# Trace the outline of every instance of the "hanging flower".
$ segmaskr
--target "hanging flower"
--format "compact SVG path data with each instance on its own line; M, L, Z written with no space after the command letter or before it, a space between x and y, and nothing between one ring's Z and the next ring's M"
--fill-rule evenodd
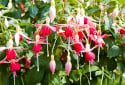
M49 36L51 32L50 28L46 25L45 27L44 25L40 31L40 36Z
M12 2L12 0L9 0L9 2L7 6L8 9L11 9L13 7Z
M78 31L79 40L83 40L84 36L84 35L82 31Z
M56 65L56 63L54 59L54 55L51 55L51 60L49 64L50 68L50 70L52 73L53 75L55 73Z
M55 2L54 0L51 0L51 5L49 13L50 13L50 18L51 22L54 21L55 17L56 17L56 13Z
M65 71L68 76L69 76L70 73L72 68L72 64L70 60L70 56L67 56L67 61L65 65Z
M29 40L32 40L25 35L24 34L21 30L22 29L18 26L17 25L16 31L17 31L14 36L15 41L16 45L17 46L18 46L20 41L24 39L22 38L25 38Z
M73 47L74 45L74 49L76 53L81 53L79 52L83 51L84 48L81 42L78 42L74 43Z
M11 63L10 64L10 69L12 72L12 73L20 70L20 66L21 67L19 63L17 62L15 62L15 60Z
M72 65L70 61L67 61L65 65L65 71L68 76L69 76L70 73L72 68Z
M85 59L92 64L93 64L93 62L95 58L95 54L94 53L90 51L91 52L86 52L85 55Z
M124 28L120 28L118 31L121 35L125 35L125 26Z
M34 43L33 49L32 49L35 54L37 54L42 50L42 46L40 44L36 43Z
M86 17L84 17L84 24L88 24L89 19Z
M67 26L65 30L65 36L68 38L73 36L73 29L69 26Z
M8 49L7 48L6 53L7 60L11 60L16 58L16 53L14 49Z

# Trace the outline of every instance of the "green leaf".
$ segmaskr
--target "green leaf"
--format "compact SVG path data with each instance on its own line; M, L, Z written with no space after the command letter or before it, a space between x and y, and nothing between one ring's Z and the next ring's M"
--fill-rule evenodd
M0 4L0 9L5 8L5 6Z
M104 16L105 26L105 30L108 30L110 27L109 19L107 15Z
M83 74L90 72L89 71L89 65L85 65L83 69ZM94 71L100 70L99 69L99 67L97 66L92 65L90 68L91 68L91 72Z
M96 6L88 10L88 14L92 14L98 11L100 9Z
M125 4L125 0L118 0L120 4Z
M38 83L42 80L44 73L44 69L40 69L40 71L38 73L34 67L34 69L30 70L26 73L24 75L24 84L27 85L36 85L36 83Z
M111 57L109 58L114 57L115 57L119 55L119 52L120 48L116 45L114 45L109 49L108 53L108 57Z
M33 18L38 14L38 8L34 5L32 6L30 6L29 9L30 16Z
M104 72L100 71L96 71L95 74L95 76L98 76L102 74Z
M72 70L71 75L70 73L70 78L74 81L78 81L80 77L81 74L82 76L82 70Z

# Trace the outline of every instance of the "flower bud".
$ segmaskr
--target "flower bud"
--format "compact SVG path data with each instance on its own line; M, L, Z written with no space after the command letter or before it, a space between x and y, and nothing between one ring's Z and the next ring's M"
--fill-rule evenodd
M54 59L54 55L51 55L51 60L49 64L50 68L50 70L52 73L53 74L54 74L56 67L56 63Z
M70 73L72 68L72 65L70 61L67 61L65 65L65 71L68 76L69 76Z
M7 6L8 9L11 9L13 5L12 4L12 0L9 0L9 2Z
M9 27L9 23L6 17L4 23L7 28Z
M56 13L55 2L56 1L52 0L51 3L50 12L49 10L50 18L51 22L54 21L55 17L56 17Z

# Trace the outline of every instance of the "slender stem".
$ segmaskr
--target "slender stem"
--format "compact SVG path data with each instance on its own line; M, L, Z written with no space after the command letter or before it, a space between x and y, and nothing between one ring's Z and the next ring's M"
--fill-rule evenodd
M98 61L99 63L99 59L100 51L100 46L98 49Z
M38 53L36 57L37 59L37 70L39 73L39 62Z
M70 43L70 38L68 38L68 56L70 53L69 54Z
M24 85L24 82L22 76L21 77L22 85Z
M89 70L90 76L90 80L92 80L91 73L91 69L90 60L89 62Z
M13 72L14 84L15 85L15 80L16 72Z
M77 69L79 69L79 57L77 55Z
M82 75L80 75L80 85L82 85Z
M83 56L82 51L80 54L82 58Z
M52 48L52 55L53 53L53 52L56 42L58 38L57 38L55 34L55 41Z
M103 73L102 72L101 84L102 85L104 77L104 67L102 67Z
M87 75L85 75L88 81L88 85L92 85L90 83L90 81Z
M46 37L47 43L47 57L49 57L49 53L48 46L48 36Z

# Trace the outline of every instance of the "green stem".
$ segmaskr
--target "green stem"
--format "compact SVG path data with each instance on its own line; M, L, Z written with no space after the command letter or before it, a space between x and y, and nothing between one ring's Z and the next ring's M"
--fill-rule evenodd
M37 70L39 73L39 61L38 54L36 55L37 61Z
M99 59L100 51L100 46L98 49L98 61L99 63Z
M79 56L77 56L77 69L79 69Z
M48 46L48 36L46 37L47 45L47 57L49 57L49 53Z
M58 38L56 36L55 34L55 41L52 48L52 55L55 47L56 42Z
M89 62L89 70L90 76L90 80L92 80L91 73L91 69L90 60Z
M70 55L69 51L70 45L70 38L68 38L68 57Z

